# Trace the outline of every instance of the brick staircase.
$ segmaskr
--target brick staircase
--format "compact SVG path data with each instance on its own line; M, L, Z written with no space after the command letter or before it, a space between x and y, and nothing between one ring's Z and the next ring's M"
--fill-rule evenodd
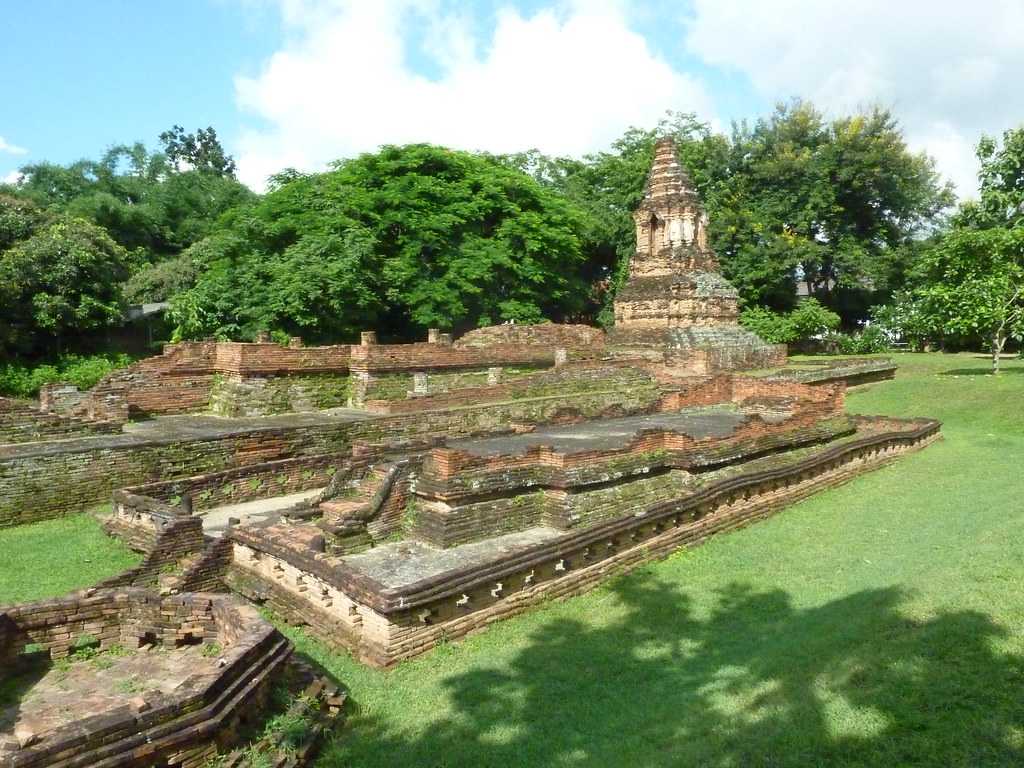
M375 463L367 467L361 475L348 478L341 489L334 489L338 496L320 502L318 506L323 515L318 525L332 537L331 549L339 553L351 553L367 548L396 530L401 521L408 489L409 463L405 461Z

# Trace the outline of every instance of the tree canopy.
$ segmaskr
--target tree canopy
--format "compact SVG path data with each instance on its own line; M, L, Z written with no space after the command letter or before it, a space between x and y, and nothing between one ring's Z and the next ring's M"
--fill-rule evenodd
M963 203L954 217L951 228L920 254L912 278L912 290L902 296L891 314L904 321L914 335L959 340L983 339L988 343L992 356L993 372L998 373L1000 356L1008 339L1024 337L1024 127L1005 132L1002 144L989 137L983 137L978 145L980 200Z
M48 220L40 219L22 239L0 252L0 343L6 352L36 353L48 351L59 352L65 337L113 325L121 321L123 310L119 285L128 275L128 255L124 248L114 242L102 228L83 219L62 215ZM0 200L0 210L21 209L22 204L5 206Z
M767 117L720 134L690 114L670 113L655 127L630 129L606 150L579 158L550 157L534 151L500 157L427 145L393 146L336 163L325 173L282 172L272 179L269 193L257 196L234 179L235 165L212 127L189 133L177 125L161 134L157 152L140 143L116 145L99 158L63 165L40 163L24 166L19 183L0 187L0 253L9 250L57 220L93 223L124 251L117 256L129 274L117 290L132 302L171 300L178 336L247 338L266 328L321 341L340 341L370 327L393 339L418 338L426 327L463 328L506 321L565 320L611 324L611 305L635 247L632 214L640 201L658 135L671 134L705 202L711 221L711 241L746 308L794 309L798 280L849 329L868 316L868 308L907 288L910 268L943 229L952 191L937 177L931 159L908 150L896 119L880 108L828 120L807 102L783 104ZM1024 194L1015 158L1020 136L1007 133L1002 146L987 138L979 148L984 164L981 201L961 207L953 223L976 228L1010 225L1024 216Z
M97 160L82 160L66 165L43 162L22 166L20 182L0 189L11 196L30 201L43 210L68 214L88 220L103 228L113 239L128 250L136 251L138 264L154 263L174 255L216 230L220 214L254 199L254 194L234 178L234 161L224 153L212 128L189 135L176 125L174 130L161 135L165 151L149 152L142 143L114 145Z
M711 242L721 259L724 274L737 286L745 303L785 310L795 306L797 280L807 283L808 292L839 313L848 326L867 316L867 307L904 285L906 271L922 236L938 226L941 212L953 202L951 187L941 182L929 157L908 150L899 125L889 111L877 109L828 121L810 103L799 101L778 106L772 115L751 125L735 124L729 136L717 134L690 114L672 113L651 130L631 129L608 150L579 159L545 157L536 152L511 156L508 160L560 192L584 210L584 247L590 267L611 276L605 316L635 246L631 213L639 204L657 136L669 134L675 137L683 161L703 197L711 222Z
M583 278L579 212L563 197L495 158L426 145L407 145L339 162L329 172L312 174L288 172L273 179L273 188L258 204L236 213L228 228L189 249L199 271L198 285L174 299L173 315L182 336L249 336L262 329L274 329L322 340L351 337L361 329L379 328L386 336L416 338L428 327L461 329L509 320L528 322L565 317L583 308L588 286Z

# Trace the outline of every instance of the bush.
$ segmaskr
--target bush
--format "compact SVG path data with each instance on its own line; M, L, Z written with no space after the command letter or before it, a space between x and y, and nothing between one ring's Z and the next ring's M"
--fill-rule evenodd
M777 314L763 307L758 306L742 311L739 322L746 328L770 343L788 343L792 336L792 328L787 315Z
M40 389L44 384L56 382L68 382L83 390L91 388L104 376L114 370L129 365L134 361L130 355L122 354L102 354L89 356L71 355L64 355L54 361L37 363L11 362L0 364L0 395L28 398L36 397Z
M740 323L747 329L752 331L768 342L789 344L805 342L834 330L839 325L840 319L838 315L824 307L815 298L808 298L800 303L796 309L787 314L777 314L759 306L744 310L740 317Z
M828 346L834 348L839 354L869 354L883 352L889 350L889 340L884 330L876 326L867 326L857 334L834 333L830 334L827 339Z

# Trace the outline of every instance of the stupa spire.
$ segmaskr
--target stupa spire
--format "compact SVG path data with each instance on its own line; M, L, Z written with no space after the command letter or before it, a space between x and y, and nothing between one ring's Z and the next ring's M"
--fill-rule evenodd
M653 163L647 179L644 196L644 202L649 204L673 202L683 199L696 202L699 206L699 197L694 183L678 159L677 147L673 138L667 136L657 140Z

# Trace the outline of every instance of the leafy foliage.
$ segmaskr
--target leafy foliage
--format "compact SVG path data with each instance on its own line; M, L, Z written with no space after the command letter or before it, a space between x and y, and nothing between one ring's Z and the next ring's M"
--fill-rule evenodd
M139 261L152 262L174 254L215 230L219 214L252 199L253 193L231 177L197 170L177 172L164 154L148 152L142 144L112 146L98 161L83 160L65 166L43 163L22 167L22 179L12 190L14 194L52 212L65 212L88 220L104 228L112 238L127 249L143 251Z
M884 329L875 325L869 325L858 332L851 334L838 332L829 334L826 339L827 346L835 349L838 353L846 355L860 355L884 352L890 347L889 339Z
M274 188L255 207L239 212L226 230L194 246L190 253L200 272L197 286L174 299L172 313L181 336L247 337L262 329L275 329L317 340L350 337L360 329L379 328L387 335L418 337L426 327L464 328L508 320L531 322L545 317L555 319L582 308L586 285L580 276L579 213L558 195L494 158L425 145L393 147L338 163L327 173L306 175L290 172L274 179Z
M711 222L711 243L720 256L726 277L737 286L745 302L787 311L795 305L795 282L800 278L849 325L866 316L868 306L902 286L918 239L937 224L940 212L952 202L951 188L940 183L930 158L908 151L898 124L889 112L878 109L828 122L810 104L800 101L778 107L769 119L734 125L730 137L716 134L690 114L671 114L653 130L631 129L607 151L577 160L545 157L534 152L508 159L559 191L584 210L584 247L598 279L607 279L605 319L615 289L624 281L628 260L635 247L631 213L640 202L657 135L674 135L683 161L703 197Z
M927 252L921 263L922 282L915 292L919 309L939 333L960 337L981 337L989 340L993 355L993 369L998 372L998 357L1009 337L1020 338L1024 335L1024 227L1000 228L987 229L955 228L934 248Z
M190 169L223 177L234 178L237 167L233 158L225 153L214 128L199 129L193 133L186 133L183 127L175 125L169 130L161 133L159 138L164 150L164 154L172 165L179 170L184 166Z
M116 369L128 366L133 362L133 358L126 354L116 354L110 353L85 356L72 354L63 355L53 361L40 363L9 362L0 364L0 394L23 398L34 398L45 383L66 382L74 385L83 390L91 388L104 376Z
M836 329L840 322L839 316L823 306L815 298L806 298L790 313L776 313L760 306L751 307L741 313L740 321L742 325L772 343L793 343L806 342Z
M147 264L133 273L124 285L124 296L126 301L136 304L166 301L171 297L193 286L197 276L197 271L190 251L186 251L181 254L153 264Z
M110 326L120 321L123 314L120 284L128 275L128 254L99 227L79 218L61 216L35 231L31 236L0 253L0 341L7 350L37 351L67 335Z
M914 275L914 291L900 303L913 306L903 312L933 334L944 339L962 340L985 339L991 351L993 372L998 373L1000 356L1009 338L1024 339L1024 128L1005 132L1002 147L986 136L978 144L980 201L963 204L953 220L953 227L920 256Z

